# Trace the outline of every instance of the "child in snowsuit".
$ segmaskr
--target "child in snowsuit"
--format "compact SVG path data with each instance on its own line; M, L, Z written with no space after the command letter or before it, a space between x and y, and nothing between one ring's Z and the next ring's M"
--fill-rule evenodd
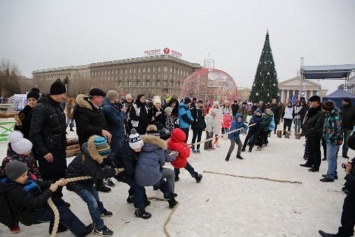
M105 158L112 152L105 138L101 136L94 135L89 138L88 142L84 143L81 148L81 151L68 166L67 173L67 178L85 176L89 176L93 177L94 179L90 179L72 182L67 185L67 189L76 193L87 203L90 214L95 226L94 234L104 236L113 236L113 231L106 227L101 217L104 216L112 216L112 212L105 209L102 202L100 201L97 190L94 187L94 180L97 179L110 178L118 174L124 170L108 166L102 167L103 166Z
M160 189L168 203L170 208L174 208L177 203L175 199L174 194L169 184L165 181L163 176L161 167L165 165L165 160L169 159L169 155L166 149L167 147L166 141L165 141L154 135L144 135L140 136L138 135L133 139L137 142L142 142L141 150L135 149L136 152L138 152L137 156L138 158L136 164L135 173L134 175L136 183L140 186L154 186ZM134 133L133 131L130 133Z
M222 125L222 134L228 133L230 130L231 125L233 121L233 118L229 111L225 111L227 112L223 114ZM224 137L227 139L227 136Z
M186 138L185 134L181 129L177 128L172 131L171 136L171 137L168 142L168 149L172 151L178 151L179 153L175 160L170 163L174 166L175 177L175 181L179 181L179 177L180 171L181 168L185 168L191 175L196 181L198 184L202 179L202 174L198 174L194 169L187 161L187 159L190 155L190 147L184 142Z
M0 216L1 221L11 221L11 219L20 220L21 223L28 226L45 222L51 222L52 227L54 220L54 214L51 208L48 206L47 201L49 199L59 186L63 186L67 183L64 178L52 183L52 181L46 181L38 182L28 179L28 168L24 163L14 160L6 165L5 171L6 175L0 179L0 195L4 195L8 201L8 208L16 215L7 215L12 212L4 211L0 212ZM52 199L59 211L59 223L70 230L74 235L80 237L85 236L92 232L93 228L92 224L85 226L65 204L63 200L54 198Z
M7 157L3 158L2 164L0 168L0 175L5 175L5 169L6 165L12 161L16 160L22 162L27 166L28 170L28 174L31 179L35 181L41 178L39 170L35 159L32 152L32 143L28 139L24 138L22 132L15 130L8 135L9 145L8 143ZM17 220L9 228L12 233L18 233L20 230Z
M241 154L242 143L239 136L241 131L239 130L238 131L230 133L228 136L229 140L230 140L231 144L226 157L225 160L228 161L234 149L236 143L238 145L238 149L236 158L241 159L243 159L240 154ZM231 126L231 131L233 131L239 129L240 129L246 132L248 128L248 126L243 123L245 122L241 119L243 118L241 114L237 113L234 118L234 120Z
M245 150L248 143L249 145L249 152L251 152L254 145L254 139L258 137L259 135L260 130L260 126L259 124L261 120L262 112L260 109L256 109L251 119L250 119L248 132L243 144L242 151L243 153Z

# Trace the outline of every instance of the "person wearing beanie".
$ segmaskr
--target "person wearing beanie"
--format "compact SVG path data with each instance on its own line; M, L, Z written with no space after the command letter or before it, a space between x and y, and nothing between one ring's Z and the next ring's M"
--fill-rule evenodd
M111 149L105 137L94 135L89 138L88 142L85 142L81 147L81 151L68 166L67 173L68 178L83 176L89 176L98 179L110 178L116 176L125 170L121 168L115 168L114 165L108 166L110 162L105 161L111 153ZM108 228L101 217L108 217L113 215L113 213L105 209L103 204L100 200L97 192L94 187L94 179L89 179L87 180L72 182L67 185L67 189L76 193L86 202L91 217L95 227L94 234L104 236L113 236L113 231Z
M329 100L322 103L322 108L325 115L323 131L323 137L326 143L326 147L327 151L326 154L326 158L328 165L328 169L326 175L319 181L326 182L333 182L336 177L337 179L337 154L339 147L343 141L343 133L342 129L341 124L340 110L334 106L336 102Z
M302 131L306 138L306 144L309 148L309 156L307 162L304 164L300 164L300 166L309 168L309 172L318 172L321 163L321 159L320 142L322 137L323 131L324 119L324 115L322 111L320 101L320 97L315 95L309 99L310 105L310 109L306 113L303 123Z
M30 134L31 127L32 113L33 109L37 104L39 97L39 91L37 88L33 88L27 95L27 104L19 113L19 114L14 116L15 120L15 126L14 130L18 130L22 132L23 133L25 138L29 139L30 137L29 132Z
M247 135L245 138L241 152L242 151L243 153L246 149L246 146L249 145L249 152L252 152L253 146L254 146L256 141L259 136L260 130L260 123L262 119L262 110L260 109L256 109L249 122L249 126Z
M352 106L351 99L349 98L342 98L341 116L343 132L343 137L342 156L344 158L349 158L348 153L349 145L348 141L349 137L352 132L354 127L355 127L355 108L353 104Z
M66 92L66 87L64 83L59 80L56 80L50 87L50 95L58 95L65 94Z
M193 124L194 120L191 114L190 105L191 107L191 99L188 97L186 97L183 103L180 103L178 113L179 124L179 128L185 133L185 142L187 142L188 138L190 125Z
M130 148L133 144L140 146L143 142L143 146L140 152L137 153L137 160L135 168L134 177L136 183L140 186L154 186L160 189L168 203L170 208L174 208L177 203L172 188L169 183L165 181L162 171L161 167L164 166L166 161L174 160L176 153L170 154L168 150L166 150L167 146L167 142L154 135L143 135L139 138L132 133L130 137Z
M165 125L165 122L166 118L164 113L164 109L162 107L161 100L159 96L154 96L153 101L153 106L148 112L149 124L153 124L157 127L160 125Z
M59 212L59 225L58 232L60 229L63 231L68 229L77 237L85 236L92 232L93 228L93 224L86 226L79 219L63 202L53 197L53 193L57 190L59 186L63 186L67 184L66 179L61 179L54 183L51 181L33 181L27 177L28 167L23 163L16 160L8 163L5 169L6 176L0 180L1 190L8 190L1 195L5 195L9 206L4 208L10 208L11 212L2 211L0 214L0 219L2 220L6 219L11 220L14 218L20 220L24 225L29 226L40 223L50 222L50 233L52 232L54 217L52 209L47 205L47 200L51 197ZM8 216L8 213L16 213L16 217Z
M146 212L145 207L151 204L147 197L145 188L137 184L134 178L135 167L137 158L137 152L140 152L143 146L143 142L135 129L132 128L130 136L125 138L123 144L117 152L114 157L114 162L117 167L121 167L125 169L124 171L117 176L115 176L115 179L121 182L123 182L130 186L128 193L127 203L133 203L135 208L136 208L134 213L136 217L139 217L145 219L149 219L152 215L150 213Z
M354 157L351 161L347 161L344 165L345 165L345 175L344 179L348 182L348 192L344 200L342 207L343 210L340 218L341 226L338 228L338 232L335 234L331 234L327 233L322 230L319 230L319 234L324 237L348 237L353 236L354 232L355 220L354 221L355 211L355 173L354 169L355 159ZM350 149L355 150L355 133L353 133L352 138L348 140Z
M82 146L91 136L96 135L105 137L110 144L112 138L112 134L109 131L108 125L105 116L101 107L104 103L106 94L102 90L97 88L90 89L89 96L83 94L79 94L76 98L76 105L73 118L74 118L76 126L76 132L78 136L79 141L79 145ZM109 192L112 190L104 184L104 180L100 179L95 179L95 187L98 191L105 192ZM106 96L106 100L112 103L107 97Z
M39 171L36 160L32 152L32 144L28 139L24 138L22 133L16 130L11 132L8 136L9 143L8 146L9 151L8 152L7 156L3 159L1 167L0 171L1 170L5 170L7 164L15 160L23 163L27 166L28 170L29 177L33 180L43 179L42 178Z
M150 118L148 114L148 108L146 105L146 98L144 94L139 94L135 102L131 108L129 115L130 120L132 125L132 128L135 128L140 135L142 135L146 133L146 129L150 122Z
M43 179L46 180L58 180L64 177L67 166L66 159L66 119L65 114L60 104L66 99L66 89L64 84L59 81L55 81L51 86L49 95L44 96L39 100L37 105L33 108L30 133L30 139L36 152L35 155L39 165L39 169ZM54 194L55 197L60 198L63 196L62 191L62 187L59 187ZM67 203L68 207L71 204Z

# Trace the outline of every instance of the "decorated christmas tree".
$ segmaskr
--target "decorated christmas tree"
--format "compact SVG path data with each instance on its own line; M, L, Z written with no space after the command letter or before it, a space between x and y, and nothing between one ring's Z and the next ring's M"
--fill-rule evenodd
M271 102L271 100L275 98L279 102L279 90L276 70L275 69L275 65L270 44L269 35L267 31L264 44L254 80L250 94L249 100L254 102L258 102L261 100L265 102Z

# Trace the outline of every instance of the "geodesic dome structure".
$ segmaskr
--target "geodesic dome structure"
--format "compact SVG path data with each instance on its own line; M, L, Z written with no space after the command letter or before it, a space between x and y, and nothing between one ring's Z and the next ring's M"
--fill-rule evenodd
M221 70L209 68L203 68L196 71L186 78L181 90L180 94L180 98L187 97L195 97L199 99L206 100L214 100L223 101L226 99L231 101L232 100L237 99L237 87L235 82L231 76L225 72Z

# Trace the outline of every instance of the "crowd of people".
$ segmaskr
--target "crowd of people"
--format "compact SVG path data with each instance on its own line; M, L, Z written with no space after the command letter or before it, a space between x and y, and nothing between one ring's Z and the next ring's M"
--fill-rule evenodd
M169 208L174 208L177 204L175 188L175 182L179 182L180 168L186 169L198 184L204 177L187 161L191 153L201 154L200 148L210 151L220 148L220 139L229 139L231 145L227 151L225 161L229 161L237 143L236 159L243 160L242 154L248 145L250 153L256 145L259 152L269 144L268 138L272 132L276 133L278 125L283 121L283 135L289 135L294 122L294 134L303 134L306 138L304 157L307 161L300 166L308 167L310 172L318 172L321 162L321 140L325 151L324 156L328 163L327 173L319 180L323 182L333 182L337 177L337 154L342 144L342 157L348 158L349 138L355 125L355 109L348 98L344 98L340 109L333 101L321 101L319 96L312 96L307 102L299 101L294 104L290 101L285 106L274 99L268 103L261 101L250 106L247 102L229 101L205 101L187 97L179 100L170 96L163 98L155 96L150 100L143 94L138 94L135 100L131 94L127 94L123 100L115 89L105 92L98 88L91 89L88 94L80 94L73 98L66 98L66 87L62 82L56 81L51 85L49 94L41 95L38 89L31 90L27 95L28 105L15 117L16 123L15 130L9 136L7 156L3 161L0 171L0 194L7 197L7 204L9 211L0 213L0 221L8 226L12 234L20 231L19 223L30 225L50 221L49 232L53 230L54 215L45 201L50 197L59 208L60 216L59 232L69 230L76 236L86 236L92 232L99 236L113 236L114 232L105 225L103 217L109 217L114 214L105 208L98 192L110 192L114 184L112 178L129 185L127 201L135 206L134 216L145 219L151 218L152 214L145 210L151 204L147 197L145 187L153 186L155 190L160 190L168 203ZM354 217L354 184L355 177L352 171L352 163L346 165L348 181L343 190L348 193L344 206L342 224L337 235L330 235L320 230L321 236L349 236L353 235ZM78 195L87 205L92 221L90 225L84 225L69 208L70 204L63 200L62 186ZM66 159L66 137L68 128L77 134L81 151L68 166ZM81 176L89 176L93 179L75 181L68 183L67 179ZM174 170L163 166L168 162L172 164ZM247 133L243 142L240 133ZM188 140L191 128L192 139ZM201 140L205 131L206 140Z

